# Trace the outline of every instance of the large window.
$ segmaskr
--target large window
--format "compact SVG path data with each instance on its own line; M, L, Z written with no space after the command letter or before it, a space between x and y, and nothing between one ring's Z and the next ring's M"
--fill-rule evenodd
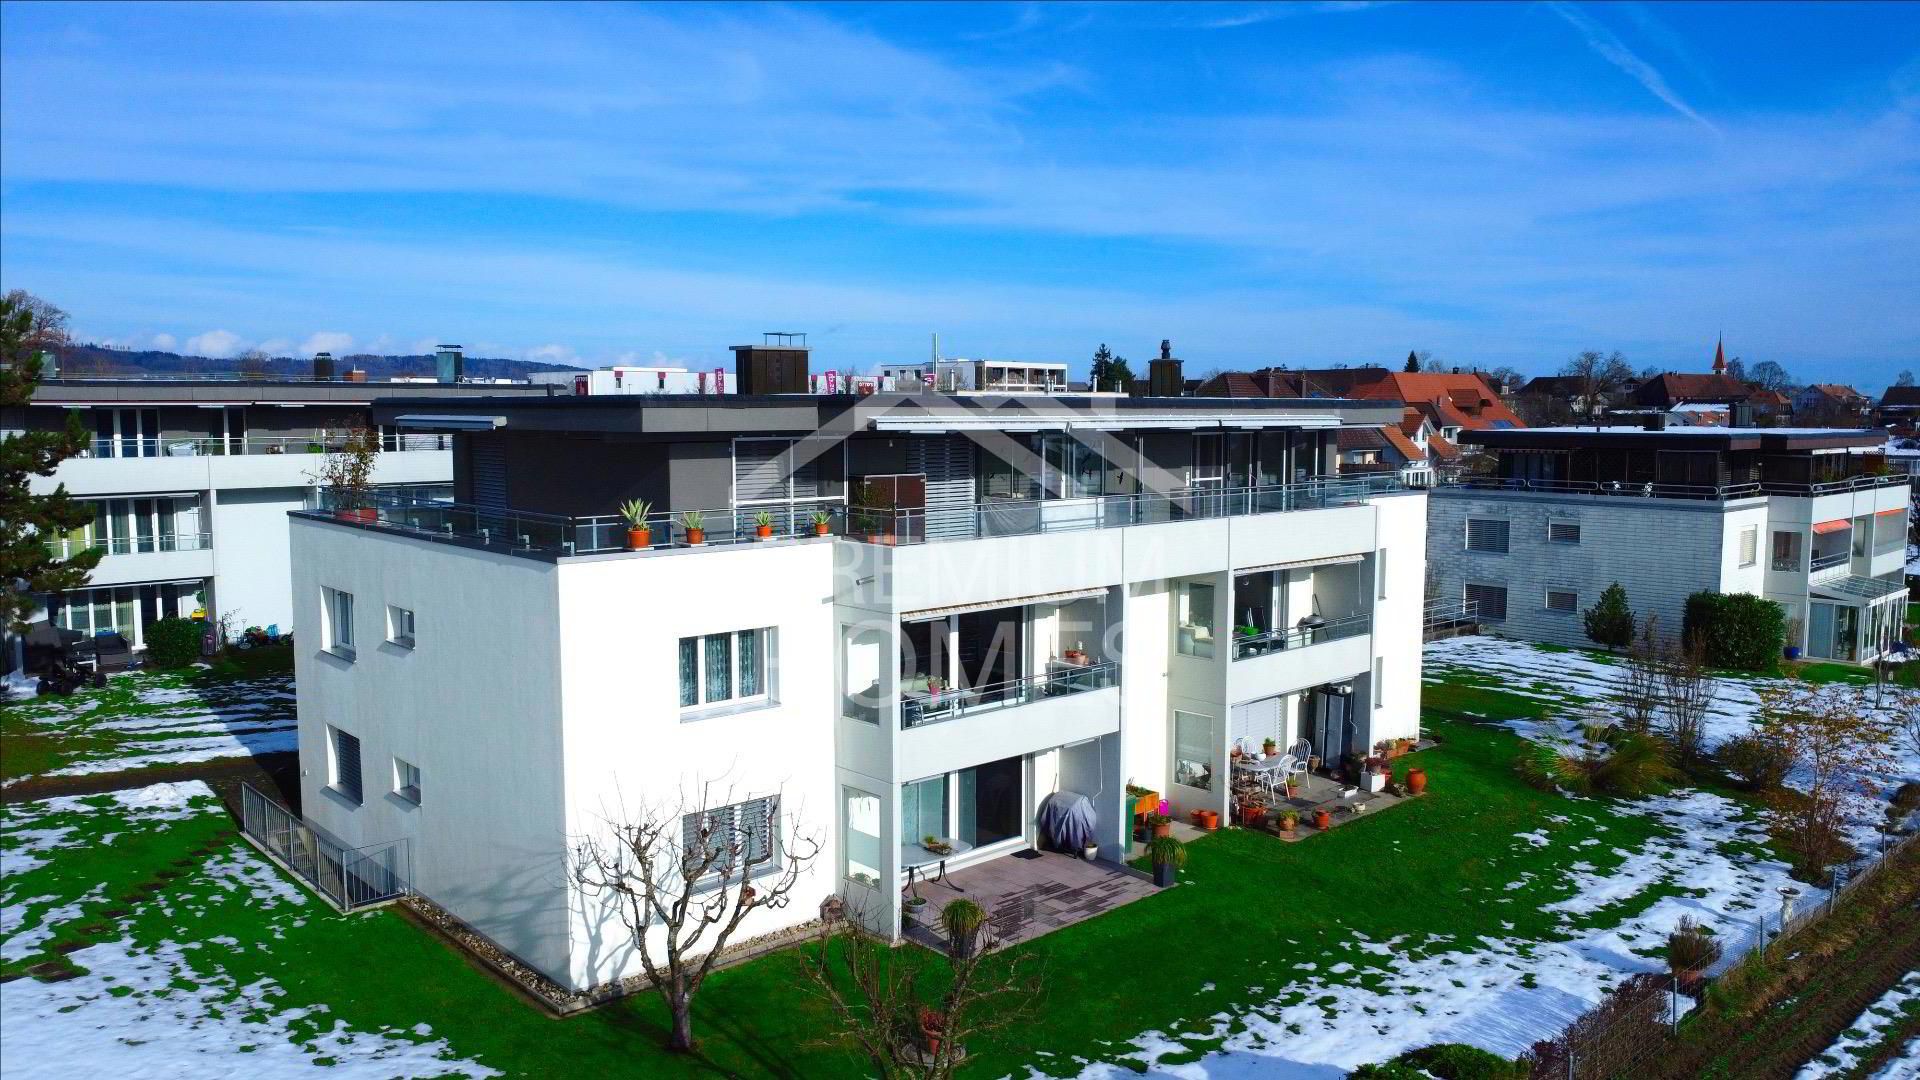
M948 776L943 775L906 784L902 787L901 834L903 844L916 843L926 837L945 838L949 837L948 812Z
M1180 654L1209 659L1215 657L1215 590L1213 584L1190 582L1178 586L1178 650Z
M1507 615L1507 589L1503 586L1469 584L1464 587L1464 600L1476 605L1476 616L1479 621L1503 621Z
M350 660L354 658L353 594L336 589L323 588L323 631L327 650L337 656Z
M776 795L683 815L683 857L700 869L696 880L714 880L724 875L751 876L777 868L778 824L779 803Z
M1801 568L1801 535L1796 531L1778 530L1773 532L1771 568L1775 571L1784 572L1798 572Z
M879 888L881 869L881 829L880 825L881 801L878 796L849 787L843 789L845 806L842 849L844 862L843 875L848 880L873 888Z
M1173 770L1175 783L1186 787L1209 791L1213 789L1216 760L1216 735L1214 718L1206 715L1176 710L1174 714L1174 755Z
M337 728L329 727L329 784L335 791L357 803L363 800L360 742L357 737Z
M958 810L958 839L982 847L1024 835L1023 790L1024 767L1021 757L1011 757L963 770L956 774Z
M770 673L773 632L770 628L681 638L678 651L679 703L683 709L762 703L771 701Z
M1510 524L1504 519L1469 518L1466 523L1466 548L1472 551L1494 553L1508 553Z

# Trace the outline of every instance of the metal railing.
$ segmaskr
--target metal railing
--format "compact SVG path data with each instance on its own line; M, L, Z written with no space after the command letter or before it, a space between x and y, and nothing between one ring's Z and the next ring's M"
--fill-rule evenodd
M1372 497L1407 490L1395 474L1319 478L1288 485L1230 488L1205 484L1171 491L1056 500L992 499L964 506L906 509L849 507L848 538L892 545L1077 531L1360 505Z
M1810 565L1810 571L1819 571L1847 565L1851 558L1850 550L1842 550L1837 552L1826 554L1815 553L1812 557Z
M211 547L211 533L201 532L165 534L151 536L117 537L89 541L70 539L48 541L44 545L50 556L59 559L67 559L86 551L100 549L108 555L122 555L204 550Z
M1341 640L1371 633L1371 614L1362 614L1336 620L1279 629L1251 635L1236 633L1234 640L1234 660L1243 660L1273 653Z
M348 436L344 432L324 434L285 436L185 437L138 438L97 436L77 456L85 458L141 458L321 454L343 449ZM381 452L404 452L451 449L453 436L442 433L387 432L381 435Z
M1005 682L927 692L926 696L902 697L901 728L909 729L1031 703L1035 701L1104 689L1118 685L1120 665L1116 660L1101 663L1062 668Z
M241 822L243 834L266 854L344 912L395 900L409 892L410 850L405 838L351 849L310 826L245 781L241 786Z
M1471 475L1458 475L1443 481L1439 486L1501 491L1624 497L1708 500L1722 500L1760 496L1766 493L1760 483L1724 485L1698 485L1618 481L1578 481Z
M1423 609L1423 631L1428 632L1445 627L1478 623L1478 601L1459 599L1434 598L1426 600Z
M1762 486L1768 494L1806 497L1882 488L1911 486L1914 477L1899 473L1864 474L1827 481L1804 483L1763 482Z

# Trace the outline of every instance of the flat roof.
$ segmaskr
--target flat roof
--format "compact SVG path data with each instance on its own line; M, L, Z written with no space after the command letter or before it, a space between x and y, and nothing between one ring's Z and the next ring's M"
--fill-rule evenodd
M1723 427L1671 427L1655 430L1633 425L1603 427L1579 426L1469 430L1462 433L1460 441L1495 449L1573 449L1606 446L1630 448L1661 448L1699 451L1720 450L1791 450L1878 446L1885 442L1885 432L1864 429Z
M45 379L35 390L29 405L58 407L250 404L336 404L369 405L382 398L413 402L429 397L455 401L505 397L535 399L553 395L557 388L550 384L434 383L271 380L195 380L91 379L81 380Z

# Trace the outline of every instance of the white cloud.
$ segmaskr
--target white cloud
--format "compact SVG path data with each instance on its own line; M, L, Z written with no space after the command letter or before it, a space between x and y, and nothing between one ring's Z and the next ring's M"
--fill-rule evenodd
M523 359L532 362L563 364L578 364L578 354L570 347L559 344L546 344L528 349L523 354Z
M211 358L228 358L239 352L244 340L239 335L223 329L210 331L187 338L184 346L186 354Z
M350 334L336 331L320 331L309 336L300 346L300 353L305 356L324 351L340 357L353 352L354 340Z
M150 342L152 348L163 351L173 351L177 346L178 342L174 335L162 332L152 335Z
M255 346L257 350L266 354L270 357L284 357L291 351L292 342L285 338L275 337L262 341Z

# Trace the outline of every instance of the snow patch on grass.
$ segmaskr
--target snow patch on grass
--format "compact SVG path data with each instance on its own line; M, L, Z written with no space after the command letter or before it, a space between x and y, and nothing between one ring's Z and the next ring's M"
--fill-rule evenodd
M1795 1080L1817 1080L1848 1075L1869 1057L1869 1052L1890 1037L1907 1017L1920 1016L1920 971L1909 974L1868 1007L1830 1046L1796 1074ZM1892 1062L1876 1076L1885 1078L1920 1075L1920 1062L1910 1055L1914 1048L1909 1046L1905 1059Z

